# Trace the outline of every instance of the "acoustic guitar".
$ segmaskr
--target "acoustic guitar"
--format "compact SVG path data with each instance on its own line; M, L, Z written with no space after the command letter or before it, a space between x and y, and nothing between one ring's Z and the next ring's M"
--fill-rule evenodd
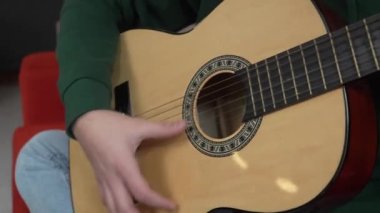
M137 157L143 173L152 188L165 196L172 198L179 206L179 213L200 213L228 209L256 212L281 212L290 211L307 212L342 204L360 192L370 178L376 157L376 125L374 105L364 78L380 69L380 16L374 16L329 33L324 19L314 2L306 0L225 0L189 33L173 34L145 29L131 30L121 34L120 46L113 76L114 95L113 104L116 110L153 121L185 120L187 124L186 132L176 138L153 145L139 147ZM86 157L77 142L71 141L70 147L71 185L75 212L106 212L101 201L93 171ZM163 211L142 207L141 212L159 212Z

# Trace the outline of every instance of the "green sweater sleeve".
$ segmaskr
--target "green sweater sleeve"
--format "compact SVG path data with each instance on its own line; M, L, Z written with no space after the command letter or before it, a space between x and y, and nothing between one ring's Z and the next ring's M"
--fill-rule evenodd
M118 42L119 34L118 24L121 19L121 14L117 4L116 0L66 0L62 9L60 22L61 26L57 44L57 55L60 72L58 86L63 103L65 107L67 132L73 138L73 134L71 128L77 118L81 115L89 111L97 109L110 109L111 89L110 80L111 70Z
M351 23L362 19L380 12L380 1L378 0L324 0L324 1L327 5L329 7L339 14L342 17L349 23Z
M65 106L67 133L72 137L74 136L71 129L77 118L86 112L97 109L110 109L112 92L110 83L112 66L116 51L120 31L135 28L163 29L170 32L174 32L196 21L199 21L221 2L221 0L159 0L66 0L61 13L61 30L58 39L57 53L60 69L60 75L58 85L61 96Z

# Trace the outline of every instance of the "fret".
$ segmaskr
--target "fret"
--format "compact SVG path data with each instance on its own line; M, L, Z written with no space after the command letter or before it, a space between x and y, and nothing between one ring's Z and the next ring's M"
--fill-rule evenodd
M377 60L379 60L380 54L380 23L379 16L375 17L371 17L367 18L367 21L369 32L370 33L374 48L377 58Z
M325 87L326 85L324 81L323 74L320 70L321 63L319 58L318 57L316 49L314 43L314 41L310 41L302 45L302 51L304 54L304 60L306 64L306 68L305 71L308 71L307 76L309 77L311 90L313 94L319 94L325 91Z
M293 84L296 96L297 101L299 99L299 95L295 80L294 71L293 65L292 64L290 55L289 51L287 51L288 59L290 67L290 72L291 70Z
M313 41L315 49L317 56L319 68L323 82L324 88L326 91L327 87L326 80L324 74L323 67L321 62L321 58L319 52L318 43L317 45L315 38Z
M260 96L262 101L263 112L266 112L265 104L263 94L262 88L261 81L259 73L258 65L256 62L255 66L256 66L255 68L257 76L258 83L259 87Z
M309 73L308 66L307 68L306 60L304 52L302 45L301 43L300 48L300 49L302 57L303 65L305 68L305 74L307 82L307 83L309 90L309 94L312 95L312 90L310 82Z
M265 62L265 65L268 78L269 86L271 94L273 106L273 108L276 108L276 103L274 97L273 89L271 80L271 76L270 74L267 60L263 61Z
M255 101L253 93L253 92L252 88L253 89L251 81L250 72L248 68L247 67L246 72L247 74L249 87L252 104L252 108L254 113L255 118L257 115L256 107L255 105Z
M272 109L274 105L274 101L270 85L270 82L268 77L268 73L267 66L265 60L264 60L257 63L259 80L261 87L263 102L265 106L264 105L264 110L267 111Z
M343 83L342 76L340 68L338 58L337 60L337 55L334 43L334 39L332 38L331 33L328 33L330 40L330 41L332 48L333 53L335 62L339 77L339 82L342 84Z
M353 58L352 56L355 65L356 71L358 76L361 77L360 70L359 72L359 67L357 62L355 53L352 42L350 33L347 25L346 27L345 27L349 42L352 54Z
M287 104L296 102L297 101L296 96L296 91L294 87L294 81L293 83L294 78L292 77L292 73L288 56L287 52L283 52L283 53L278 54L278 62L281 73L284 90L283 90L285 94Z
M342 29L332 33L332 37L334 38L335 50L336 55L338 60L338 64L340 69L343 82L347 82L352 80L357 77L357 75L354 62L352 58L354 58L353 57L347 34L345 30L346 29Z
M369 32L369 30L366 19L363 20L363 21L365 28L367 36L371 49L372 54L376 67L377 70L380 70L379 64L376 54L374 46L372 42L372 40L371 36Z
M373 72L373 70L377 70L376 65L376 64L373 59L373 54L372 54L370 41L368 39L368 35L365 29L364 23L363 22L360 22L356 23L350 27L350 35L351 33L353 47L355 51L356 55L356 59L358 63L358 66L360 70L361 76L365 76Z
M306 67L304 65L303 60L304 58L301 53L301 48L300 46L296 46L288 51L290 55L291 62L293 70L294 76L295 85L297 89L298 99L302 99L306 98L310 96L310 90L308 84L307 78L305 74Z
M281 78L282 78L280 74L276 56L275 57L271 57L266 60L271 83L272 87L274 102L275 103L274 108L278 108L286 104L285 94L283 90L283 87Z
M276 63L278 70L278 72L280 80L281 87L283 98L285 104L287 104L287 100L285 94L284 86L282 77L281 73L281 69L279 63L279 61L277 55L275 57Z
M334 54L330 39L328 35L317 38L316 41L318 46L318 50L322 66L326 84L327 88L328 89L336 87L338 81L339 82L340 82L337 68L336 63L334 59Z
M258 74L257 63L249 66L250 67L248 71L250 72L250 80L253 96L254 103L253 101L253 103L255 106L256 113L259 115L259 114L263 113L263 109L264 104L263 102L262 93L260 87L259 79Z

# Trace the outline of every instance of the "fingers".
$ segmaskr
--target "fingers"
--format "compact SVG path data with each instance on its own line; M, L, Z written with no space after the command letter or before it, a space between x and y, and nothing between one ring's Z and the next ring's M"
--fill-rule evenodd
M138 213L138 211L135 206L133 202L130 194L122 180L121 177L114 177L110 182L110 191L112 191L113 195L114 211L111 213L122 213L126 212L131 213Z
M123 169L122 174L125 181L129 189L131 194L138 202L143 203L149 206L159 208L174 210L176 207L175 203L164 197L159 194L151 189L141 173L137 163L135 159L131 158L128 165Z
M132 159L134 166L126 167L122 175L109 177L107 184L101 184L103 193L103 200L108 209L112 213L122 213L126 212L131 213L139 213L132 199L132 196L137 201L151 207L166 209L170 210L174 210L176 207L175 203L165 198L154 191L150 188L142 176L137 166L137 162Z
M103 190L102 189L103 193L103 201L104 203L107 207L111 213L116 212L116 207L114 202L114 198L113 197L109 187L107 186L102 186Z
M102 195L102 199L105 205L108 209L110 213L122 213L126 212L131 213L138 213L138 210L137 210L127 189L121 178L115 175L110 176L112 177L108 177L108 182L100 184L101 185Z
M168 123L158 122L145 121L141 120L141 125L139 129L142 139L160 139L169 138L177 135L181 133L185 129L186 125L185 121L180 121Z

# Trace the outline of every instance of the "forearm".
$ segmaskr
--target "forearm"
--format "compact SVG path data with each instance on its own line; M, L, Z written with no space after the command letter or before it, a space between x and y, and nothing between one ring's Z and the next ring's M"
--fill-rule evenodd
M79 116L89 111L97 109L106 109L110 107L111 94L110 76L119 36L119 33L117 24L120 18L115 1L101 0L66 0L61 16L61 28L58 40L57 52L60 69L60 75L58 85L61 96L65 106L66 114L66 124L69 135L73 137L71 127Z

